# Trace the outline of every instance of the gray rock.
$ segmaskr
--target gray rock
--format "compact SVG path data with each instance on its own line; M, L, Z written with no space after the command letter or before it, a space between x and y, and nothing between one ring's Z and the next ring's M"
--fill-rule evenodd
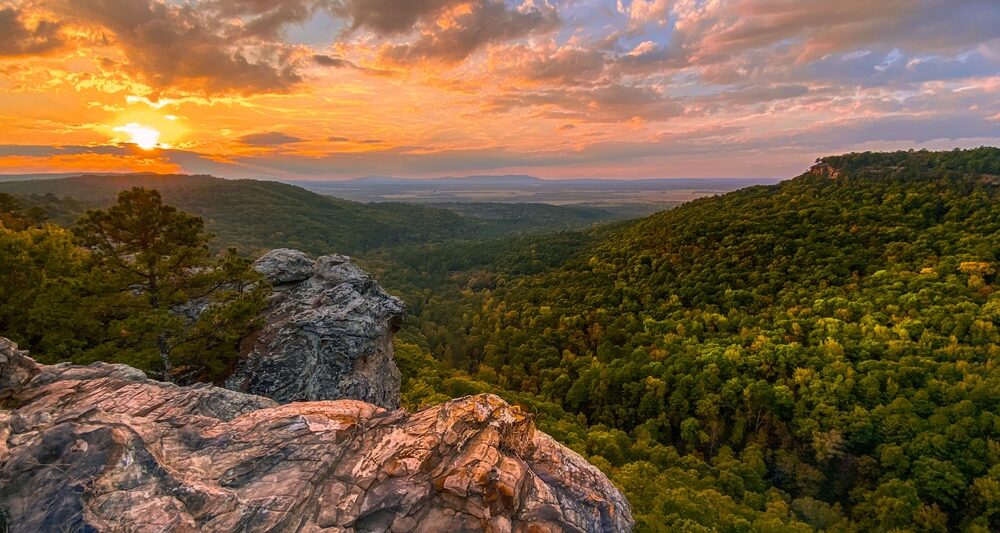
M152 381L122 365L40 366L15 350L0 362L0 376L25 376L25 367L34 378L7 380L0 393L10 400L0 403L0 513L11 531L94 531L369 532L373 531L608 532L630 531L634 524L628 502L600 471L535 428L532 418L492 394L466 397L415 413L387 411L362 401L344 400L279 405L267 399L207 386L183 387Z
M323 256L314 262L295 250L274 250L258 260L254 266L275 283L273 295L264 314L266 324L225 385L229 389L265 396L283 403L298 401L356 399L394 410L399 406L400 373L395 364L392 337L398 328L404 312L403 302L387 293L365 272L352 263L349 257L338 255Z
M313 275L314 262L301 251L289 249L275 249L262 256L253 264L253 268L262 274L268 282L274 285L278 285L306 280Z
M4 394L11 394L34 377L39 371L38 367L33 360L17 349L17 345L8 339L0 337L0 400L4 400Z

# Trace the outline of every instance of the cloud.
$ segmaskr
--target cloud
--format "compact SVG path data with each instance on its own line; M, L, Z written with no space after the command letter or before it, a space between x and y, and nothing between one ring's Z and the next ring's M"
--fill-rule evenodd
M111 44L118 47L127 59L120 67L157 91L210 95L287 92L303 82L302 68L310 64L334 68L352 67L371 75L387 74L376 68L361 68L351 59L323 54L308 46L289 43L285 34L288 27L310 23L320 12L346 20L348 32L340 35L341 43L364 31L361 42L373 35L382 42L378 47L383 62L398 66L427 61L456 64L488 44L524 38L557 29L561 20L551 4L524 0L519 5L502 0L207 0L196 2L178 2L159 0L37 0L61 22L41 22L31 29L22 25L20 14L12 8L1 10L0 14L0 55L36 54L62 46L59 29L64 23L83 28L81 34L95 40L93 46ZM390 42L384 38L398 34L407 37ZM332 31L328 38L334 41L339 37Z
M904 86L931 81L942 81L976 77L986 73L1000 71L1000 58L991 58L985 50L975 49L953 57L938 55L921 55L905 58L896 53L880 54L866 51L846 54L833 54L789 71L789 77L852 86L878 87L887 86Z
M214 13L217 18L241 18L239 34L260 38L275 39L280 38L283 30L289 24L307 22L318 10L330 7L330 0L203 0L198 8Z
M752 85L719 93L699 100L703 102L713 101L733 105L749 105L797 98L810 94L810 88L802 84L775 84L771 85Z
M638 27L647 24L654 23L662 25L667 24L667 17L670 11L672 0L633 0L626 6L622 0L618 0L617 6L620 13L627 14L633 27Z
M409 32L420 20L428 18L438 14L446 8L453 7L463 4L466 0L340 0L334 4L332 9L334 13L351 21L350 30L367 29L381 35L391 35Z
M373 145L384 144L386 141L379 139L353 139L345 137L331 136L327 138L327 142L338 143L352 143L369 145Z
M684 49L693 63L718 62L750 50L794 44L796 62L811 61L839 51L850 51L865 47L876 47L885 50L897 49L911 53L933 53L952 52L1000 36L1000 12L994 0L885 0L874 3L864 0L840 0L836 2L821 2L778 0L735 0L731 2L704 2L700 0L676 0L671 12L677 19L671 46Z
M296 69L298 61L293 49L283 43L261 40L261 36L270 35L270 30L253 30L250 26L220 17L220 12L209 9L200 9L194 4L175 5L152 0L51 0L54 11L76 23L97 26L110 33L128 59L128 68L154 87L204 93L234 92L238 93L283 92L302 80ZM255 13L252 8L259 2L235 0L225 5L242 6L241 10L221 11L225 13Z
M278 146L297 143L306 141L304 139L280 132L265 132L263 133L256 133L243 136L238 139L240 143L251 146Z
M0 144L0 157L51 157L88 154L95 155L127 156L147 153L133 144L107 145L86 146L80 145L34 145Z
M604 70L607 59L602 51L567 45L556 49L536 52L529 47L520 47L528 58L510 68L511 54L516 50L502 49L493 54L495 62L528 80L565 85L596 84Z
M505 112L519 108L535 108L538 116L543 118L572 119L582 122L605 123L618 123L636 120L656 122L663 121L682 115L685 111L682 103L654 87L615 83L589 88L577 88L513 92L493 98L487 102L487 112Z
M158 110L162 108L180 103L179 100L165 98L154 101L147 97L134 95L128 95L126 98L126 102L130 104L141 103Z
M351 66L353 65L349 62L339 58L335 58L327 55L320 54L316 54L312 56L314 62L323 67L340 68Z
M954 142L966 139L997 138L997 126L979 114L960 112L946 115L936 114L901 114L885 116L842 119L815 124L797 131L786 131L774 135L762 136L746 143L746 148L763 149L786 148L811 148L821 152L841 150L848 146L856 146L874 142L892 143L898 146L911 146L938 140Z
M44 54L61 48L66 44L60 33L61 25L56 22L42 20L35 23L33 27L29 27L23 20L24 11L11 7L0 8L0 57Z
M419 25L419 35L415 40L401 44L386 44L380 50L380 58L395 65L427 61L447 63L458 63L487 44L509 41L556 30L561 21L555 8L547 4L537 4L529 0L516 7L510 6L502 0L479 0L462 4L467 9L459 9L442 16L444 20L426 21Z
M630 36L644 39L629 51L609 59L609 76L696 74L703 85L808 83L820 80L843 85L845 91L859 83L866 86L917 83L928 80L990 74L1000 69L1000 54L989 53L1000 48L1000 38L1000 8L994 0L886 0L874 3L863 0L842 0L835 2L816 2L804 0L637 0L619 2L619 11L629 16ZM978 54L970 60L967 55L978 48ZM664 37L661 26L669 28ZM617 29L608 35L621 35Z

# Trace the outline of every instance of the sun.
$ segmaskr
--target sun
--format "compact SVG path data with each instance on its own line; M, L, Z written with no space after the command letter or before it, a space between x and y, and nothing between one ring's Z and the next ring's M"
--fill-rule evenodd
M181 117L175 114L162 114L159 108L151 108L147 105L130 102L130 107L116 117L114 121L108 123L109 129L116 140L135 145L142 150L149 151L157 149L169 149L184 135L186 130L182 123Z
M152 150L158 147L168 147L159 143L161 132L153 127L134 122L131 122L125 125L113 128L113 131L123 133L130 137L130 142L136 145L143 150Z

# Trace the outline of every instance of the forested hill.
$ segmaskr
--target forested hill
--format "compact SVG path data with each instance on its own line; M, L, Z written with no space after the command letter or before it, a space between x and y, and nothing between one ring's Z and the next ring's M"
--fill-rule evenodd
M467 206L463 212L401 203L365 204L317 194L299 187L272 181L231 180L199 175L130 174L126 175L88 175L65 178L0 183L0 191L18 196L23 204L42 208L52 220L65 224L73 223L87 208L111 206L120 191L134 186L159 190L165 202L204 218L210 231L217 235L216 243L225 246L236 245L246 254L278 247L292 247L317 255L332 252L355 254L376 248L405 244L491 237L517 232L587 226L597 221L615 218L619 215L594 208L575 208L541 205L521 206L521 217L498 218L487 212L479 218L475 206Z
M585 242L570 260L545 272L518 277L471 272L462 295L423 304L417 341L481 387L497 387L544 410L544 428L608 469L629 497L643 530L711 529L731 531L813 529L860 530L1000 531L1000 293L997 289L1000 250L1000 149L987 148L965 151L846 155L824 159L808 173L775 186L757 187L699 200L604 235L601 243ZM409 382L410 391L435 388L433 376Z
M852 283L886 268L957 268L962 261L997 261L996 221L1000 213L997 201L1000 188L1000 149L984 149L954 152L901 152L885 154L857 154L824 158L806 174L774 186L753 187L718 197L694 201L674 211L655 214L622 233L611 236L592 260L608 268L635 293L659 298L676 294L683 305L712 305L722 309L744 305L769 306L788 292L836 287L851 291Z

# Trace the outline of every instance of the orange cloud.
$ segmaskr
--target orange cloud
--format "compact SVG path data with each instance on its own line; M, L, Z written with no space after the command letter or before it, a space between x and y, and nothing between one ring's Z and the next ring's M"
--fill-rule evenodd
M137 156L122 156L106 154L75 154L43 157L12 156L0 157L0 172L9 174L24 173L67 172L140 172L173 173L183 172L182 167L154 156L147 157Z
M856 0L828 3L805 0L623 0L617 5L587 0L75 0L31 0L0 9L0 171L79 170L100 171L157 169L241 176L323 177L380 173L429 174L491 171L534 172L544 175L717 175L738 168L785 169L796 156L805 164L821 153L873 146L1000 143L996 127L1000 108L995 72L1000 71L1000 12L994 0L890 0L876 5ZM124 129L131 124L154 130L174 149L144 152L117 143L140 140ZM931 138L920 128L934 128L940 138Z
M66 44L61 33L61 24L53 21L44 19L28 20L28 14L23 10L12 7L2 7L0 11L0 56L19 56L45 54L61 48Z

